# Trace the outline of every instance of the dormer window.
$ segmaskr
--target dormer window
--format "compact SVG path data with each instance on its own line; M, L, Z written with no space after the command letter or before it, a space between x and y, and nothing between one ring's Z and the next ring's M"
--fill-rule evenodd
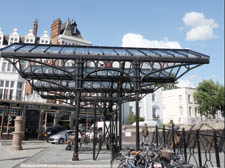
M25 42L28 43L34 43L35 39L35 37L33 33L33 30L30 29L28 33L25 37Z
M12 44L16 42L19 42L19 35L16 28L14 28L13 31L14 32L10 34L9 39L9 44Z
M45 30L43 34L40 38L40 39L39 43L42 44L49 44L50 42L50 37L48 36L48 32L46 31Z

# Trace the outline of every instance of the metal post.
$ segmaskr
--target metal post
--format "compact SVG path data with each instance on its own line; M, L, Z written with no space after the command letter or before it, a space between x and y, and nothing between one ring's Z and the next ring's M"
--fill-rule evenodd
M1 140L2 138L4 125L4 120L7 108L7 106L4 106L4 109L2 114L1 127L1 132L0 136L1 134Z
M183 128L182 132L183 138L183 142L184 154L185 162L187 162L187 153L186 146L187 148L186 143L186 137L185 128Z
M174 125L172 125L172 142L173 146L172 144L173 148L174 154L176 152L175 145L175 134Z
M134 84L135 91L135 95L136 111L136 150L139 150L140 148L140 137L139 130L140 132L139 127L139 88L140 90L139 85L140 84L139 81L140 74L139 73L140 69L139 68L139 64L138 60L134 60L136 61L133 63L134 69L135 67L134 75L135 79Z
M118 129L118 111L116 109L116 113L114 114L116 114L115 119L115 128L116 126L115 131L115 142L117 147L117 143Z
M76 95L76 108L75 123L75 131L74 146L74 151L72 161L78 161L79 159L79 142L78 144L79 136L78 138L79 134L79 121L80 105L80 94L78 90L78 93Z
M200 140L199 130L196 131L196 136L197 140L196 138L197 142L197 148L198 152L199 166L201 168L202 166L202 162L201 153Z
M79 146L78 141L79 137L79 119L81 98L82 79L83 69L83 61L81 59L77 59L79 60L76 60L76 65L75 69L77 72L76 76L75 77L75 88L78 89L74 92L76 96L75 101L76 99L76 104L75 102L76 107L75 124L75 130L74 147L74 151L72 161L76 161L79 160Z
M121 98L119 101L119 149L122 150L122 112L121 107L122 103L121 105Z
M156 130L156 146L158 147L159 146L158 141L158 126L156 124L155 128L156 126L155 130L156 128L155 132Z
M139 97L139 95L140 94L136 93L136 150L139 150L140 148L140 141L139 126L139 99L138 101Z
M94 131L93 144L93 160L96 160L95 154L96 146L96 100L95 98L94 105Z
M220 160L218 147L217 142L217 138L216 133L214 130L213 139L214 139L215 151L216 163L218 168L220 167Z
M165 148L166 144L166 136L165 133L166 135L165 130L165 126L163 126L163 145Z

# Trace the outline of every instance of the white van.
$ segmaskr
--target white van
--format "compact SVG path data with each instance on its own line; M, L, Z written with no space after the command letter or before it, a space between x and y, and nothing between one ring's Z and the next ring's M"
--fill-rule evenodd
M107 135L108 137L108 132L110 132L110 127L109 129L110 123L110 121L105 121L106 127L108 128L107 130L104 126L104 121L98 121L100 122L96 122L97 134L97 136L95 137L99 138L99 135L103 135L104 131L105 128L106 137ZM90 137L91 141L93 139L94 135L94 124L92 124L88 132L86 132L86 135ZM119 122L118 124L118 132L119 130Z

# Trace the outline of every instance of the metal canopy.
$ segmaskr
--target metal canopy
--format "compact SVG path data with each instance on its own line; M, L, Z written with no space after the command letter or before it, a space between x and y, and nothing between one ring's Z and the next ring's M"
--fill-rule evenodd
M136 112L136 150L140 149L139 122L139 100L148 93L152 93L164 84L174 82L179 78L191 70L201 65L209 63L209 56L187 49L166 49L144 48L115 47L93 46L73 46L51 45L29 44L21 44L13 44L5 48L1 49L1 56L10 62L15 67L22 77L26 79L32 86L43 98L58 100L76 106L75 117L75 146L72 160L79 160L78 139L79 117L82 112L81 108L88 106L93 107L94 120L96 121L97 112L97 108L107 109L107 113L111 113L110 120L110 140L111 144L115 143L117 146L117 138L113 138L114 135L119 137L119 146L122 150L122 112L121 103L135 100ZM93 145L93 159L96 159L95 154L95 150L96 142L94 138ZM104 121L107 120L106 111L104 111ZM94 137L95 137L96 128L96 124L94 127ZM116 128L119 120L119 132ZM104 133L103 138L107 137Z
M118 97L118 95L127 97L127 101L132 101L132 98L136 92L134 84L137 79L139 83L139 93L142 97L146 94L153 92L165 83L171 83L175 81L190 70L204 64L209 63L209 56L187 49L171 49L141 48L119 47L93 46L73 46L51 45L29 44L17 44L13 44L1 50L1 56L11 62L17 69L23 78L29 81L33 88L40 93L42 97L54 99L74 99L76 91L81 89L81 93L91 93L92 95L100 93L110 93L115 95L111 97ZM76 85L76 79L82 82L82 87L79 89ZM80 62L81 75L78 74L78 62ZM84 94L83 101L88 94Z
M120 47L94 46L72 46L52 45L30 44L21 44L17 43L19 44L14 44L7 47L2 50L4 52L3 56L9 53L8 57L14 57L18 56L22 53L24 58L49 58L68 59L72 59L72 60L80 58L90 60L94 60L98 59L104 61L104 60L121 61L119 60L125 61L129 61L138 60L146 62L151 61L174 62L197 63L202 64L209 63L209 56L193 51L189 49L171 49L149 48L142 48Z

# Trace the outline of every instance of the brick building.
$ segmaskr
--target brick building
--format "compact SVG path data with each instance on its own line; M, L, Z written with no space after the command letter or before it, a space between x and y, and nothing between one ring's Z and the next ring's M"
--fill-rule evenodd
M29 83L23 79L17 71L15 67L10 64L6 59L0 58L0 126L1 134L7 134L12 132L15 124L10 124L8 120L8 115L14 119L17 111L23 107L15 108L15 106L25 106L20 102L23 101L30 102L30 106L33 102L43 104L47 102L60 104L60 102L55 102L46 100L41 98L37 93L33 91ZM63 23L58 17L51 25L51 32L49 37L48 31L44 31L41 36L38 36L38 21L37 19L34 21L33 28L28 31L27 35L21 35L17 29L18 28L14 28L12 33L7 35L0 27L0 48L2 48L13 43L25 43L45 45L45 44L66 45L91 45L90 41L84 39L79 30L75 21L69 19ZM57 124L58 120L63 119L65 115L64 116L58 113L64 113L62 109L62 111L52 109L50 103L48 108L52 110L33 108L29 108L30 112L28 113L30 114L32 110L35 116L36 115L38 119L31 122L36 123L31 126L25 120L25 128L28 127L34 132L40 127L40 123L46 127L52 125ZM69 125L71 119L68 116L66 121ZM5 106L9 106L6 111L4 108ZM68 109L65 113L67 117Z

